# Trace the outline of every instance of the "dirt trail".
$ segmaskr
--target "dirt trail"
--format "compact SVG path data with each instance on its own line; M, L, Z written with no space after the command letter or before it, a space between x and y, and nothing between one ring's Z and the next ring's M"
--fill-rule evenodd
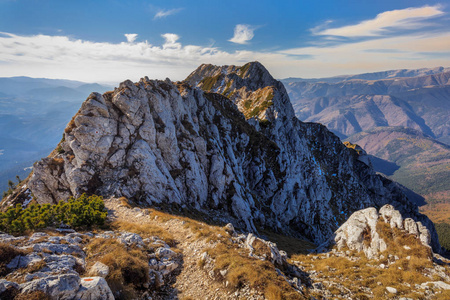
M176 247L182 251L183 257L183 264L181 273L177 277L176 281L173 286L175 293L165 299L193 299L197 300L204 299L238 299L239 297L235 296L233 292L225 288L224 285L210 278L204 270L199 267L198 262L203 254L211 245L203 239L198 239L189 227L184 226L185 222L175 218L168 221L163 221L155 215L149 215L139 208L129 208L121 204L120 200L114 198L105 200L105 204L111 217L115 219L138 224L149 224L161 227L172 235L178 243Z

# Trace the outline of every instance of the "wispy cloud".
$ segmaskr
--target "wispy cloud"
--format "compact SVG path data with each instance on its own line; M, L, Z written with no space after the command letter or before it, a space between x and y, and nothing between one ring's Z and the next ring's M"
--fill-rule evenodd
M174 15L184 9L182 8L176 8L174 9L160 10L155 14L154 19L158 19L168 17L166 16Z
M316 27L311 29L312 32L317 35L326 35L346 37L361 37L380 36L394 30L415 29L421 29L424 25L425 20L443 15L444 12L439 4L434 6L415 7L398 10L387 11L379 14L373 19L363 21L357 24L334 28L323 29L330 24L330 21L326 21L321 27Z
M318 34L324 30L329 26L329 24L333 23L333 20L327 20L321 24L318 25L310 29L311 33L316 34Z
M132 33L134 34L124 34L124 35L126 38L128 42L129 43L133 43L136 39L138 35L139 34Z
M238 24L237 26L236 24L234 31L234 35L229 41L234 43L241 44L247 44L254 36L254 30L257 29L253 26L245 24Z

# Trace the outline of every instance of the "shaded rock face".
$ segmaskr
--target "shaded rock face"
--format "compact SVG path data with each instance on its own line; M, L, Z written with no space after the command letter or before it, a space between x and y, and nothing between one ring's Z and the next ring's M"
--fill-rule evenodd
M352 250L363 251L369 259L377 257L378 253L387 249L386 241L381 238L377 228L377 223L381 221L389 224L391 228L397 228L405 231L409 234L416 235L422 244L431 247L431 235L429 230L419 220L417 222L410 218L403 219L402 214L391 205L387 204L380 208L378 212L374 207L367 208L353 213L347 221L335 232L335 236L330 243L337 245L338 250L347 247Z
M324 242L356 210L390 203L412 218L423 218L394 183L378 175L322 125L311 123L303 123L296 118L284 86L273 78L261 64L254 62L241 67L202 65L181 83L143 79L136 83L126 81L113 91L102 95L94 93L87 99L64 131L64 138L53 155L35 164L28 186L39 202L53 202L86 192L109 196L123 196L151 204L168 204L207 212L251 231L256 231L257 226L268 226L292 235L304 235L318 243Z

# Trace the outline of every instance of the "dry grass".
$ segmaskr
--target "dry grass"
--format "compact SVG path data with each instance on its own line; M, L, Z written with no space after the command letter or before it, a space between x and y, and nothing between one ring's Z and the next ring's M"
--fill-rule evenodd
M128 208L132 208L132 207L129 202L129 200L125 197L121 197L118 199L120 202L122 207L123 206Z
M24 275L31 274L35 273L41 270L48 265L46 263L44 260L41 260L37 262L27 266L28 267L18 269L12 274L7 276L9 276L14 275L11 277L7 278L18 283L24 283L25 281ZM21 275L19 276L16 275Z
M228 235L224 228L217 226L213 226L209 225L187 218L183 221L186 223L184 224L185 228L187 228L191 229L191 231L195 233L195 236L197 239L202 238L209 242L212 241L224 240Z
M10 245L4 243L0 243L0 276L5 276L9 271L6 265L8 265L10 261L18 255L24 255L24 252Z
M43 260L42 260L30 265L25 269L24 268L24 273L33 273L37 272L42 269L47 265L45 261Z
M282 300L283 298L282 292L281 291L277 285L271 283L267 286L264 296L268 299L278 300Z
M258 256L264 257L268 259L270 259L271 255L271 251L269 247L265 243L260 240L256 239L253 243L252 246L254 249L254 254Z
M394 254L402 258L409 256L420 258L424 263L427 262L431 263L432 253L431 249L423 245L418 238L414 235L409 234L404 231L397 228L390 228L389 224L381 221L377 223L377 231L382 239L387 243L387 248L386 253ZM405 248L405 246L409 247L410 249Z
M76 127L75 123L75 119L79 114L79 112L77 112L72 118L68 124L67 125L64 131L66 133L71 133Z
M435 295L434 299L439 300L446 300L450 299L450 290L445 290L440 293Z
M142 285L148 281L149 277L148 257L144 250L140 249L126 249L126 246L113 239L105 239L97 238L87 245L88 260L94 261L100 261L109 267L110 271L107 277L105 278L114 294L117 299L134 299L138 295L137 291L143 289Z
M184 227L190 229L194 233L196 238L204 238L208 241L215 240L219 239L219 235L224 237L228 235L223 227L221 227L225 224L220 224L210 221L209 224L198 220L208 220L208 216L203 213L199 212L183 210L181 215L173 214L152 208L147 209L149 213L153 218L157 218L158 221L162 223L167 222L173 220L178 220L184 222Z
M122 221L114 221L111 225L113 230L119 230L132 232L138 234L143 238L148 238L154 236L156 236L161 239L165 241L169 246L173 247L177 244L174 238L168 231L163 229L163 228L156 225L148 224L138 224L130 222Z
M34 292L23 294L19 294L16 296L15 296L14 300L49 300L51 299L50 296L49 296L42 291L34 291Z
M419 295L411 292L411 287L432 280L429 276L429 268L433 267L431 257L431 250L427 247L422 245L420 241L414 235L410 235L399 229L391 229L389 225L383 222L378 222L377 227L377 231L387 244L387 250L381 254L386 258L379 260L369 260L363 253L351 252L349 256L355 260L355 262L346 257L340 257L332 254L328 258L324 255L296 255L292 256L292 260L301 261L306 270L310 271L314 270L318 272L320 280L331 280L341 284L353 293L355 298L363 299L364 292L360 287L366 287L371 289L374 295L375 299L385 299L391 296L386 291L387 286L396 288L399 293L395 296L410 297L416 300ZM398 260L389 259L389 254L397 256ZM384 264L388 267L384 269L378 266ZM410 247L405 249L405 246Z
M248 250L236 249L234 245L230 242L226 243L222 242L218 242L215 247L208 250L208 254L215 260L214 272L217 279L227 281L231 287L239 288L247 284L252 288L260 291L265 295L267 299L298 299L302 296L292 288L282 277L278 275L273 264L267 261L263 261L248 257ZM225 269L228 271L224 278L218 271Z
M391 265L386 269L382 269L377 267L382 263L368 260L364 255L352 254L352 257L357 257L358 261L352 261L345 257L330 256L329 258L322 257L316 260L312 259L310 255L301 257L295 257L296 260L300 260L306 264L306 269L310 271L314 270L319 272L321 280L328 280L332 277L335 282L338 282L355 294L365 294L361 287L366 287L371 289L377 299L384 298L387 285L397 289L401 295L405 295L410 292L410 288L404 284L407 283L413 286L431 280L422 274L426 268L422 259L411 257L411 260L401 259Z

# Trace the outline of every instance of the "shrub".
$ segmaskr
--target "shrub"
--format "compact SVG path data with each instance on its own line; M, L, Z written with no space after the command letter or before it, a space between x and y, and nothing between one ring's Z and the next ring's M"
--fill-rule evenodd
M3 213L0 212L0 230L10 233L22 233L27 230L33 230L65 224L75 228L98 226L103 226L106 220L107 212L102 197L94 195L88 197L84 194L76 199L72 197L67 202L61 201L57 205L43 204L32 204L28 207L24 208L19 204Z
M19 186L22 181L18 175L16 175L16 179L18 180L18 184L16 185L13 181L9 180L8 181L8 190L4 191L2 195L2 198L4 198L12 194L13 194L14 190Z
M127 231L136 233L145 238L156 236L163 240L172 247L176 245L174 237L167 231L162 228L156 225L148 224L139 224L123 221L115 221L111 224L111 228L115 230Z

